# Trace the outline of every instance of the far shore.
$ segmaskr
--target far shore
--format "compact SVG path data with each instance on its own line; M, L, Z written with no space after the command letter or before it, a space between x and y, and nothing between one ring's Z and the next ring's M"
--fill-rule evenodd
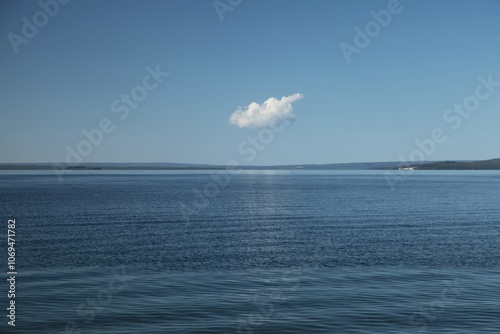
M406 170L410 171L417 170L500 170L500 159L489 159L491 160L471 161L426 161L410 163L392 162L372 162L350 163L316 164L279 165L261 166L256 166L242 165L237 167L238 169L249 170ZM88 163L84 164L46 163L4 163L0 165L0 170L218 170L235 169L235 166L200 164L164 163Z

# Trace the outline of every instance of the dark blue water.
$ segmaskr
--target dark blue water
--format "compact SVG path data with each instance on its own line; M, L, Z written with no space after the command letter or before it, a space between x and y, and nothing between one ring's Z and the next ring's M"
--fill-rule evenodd
M0 196L2 269L6 272L6 225L8 219L16 219L17 264L16 327L7 326L6 310L0 325L2 333L343 333L500 333L500 172L410 172L391 190L381 172L250 172L215 177L209 173L158 173L66 175L61 183L52 175L0 174ZM0 305L4 311L7 306L7 285L2 278Z

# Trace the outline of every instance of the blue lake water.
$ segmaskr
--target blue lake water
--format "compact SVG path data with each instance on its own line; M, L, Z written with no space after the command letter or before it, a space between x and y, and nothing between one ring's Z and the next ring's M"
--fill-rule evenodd
M210 172L106 172L71 172L60 182L52 173L4 172L0 173L1 253L6 255L6 226L8 219L16 219L17 280L16 285L16 328L7 326L6 310L0 327L2 333L368 333L500 333L500 172L409 172L391 190L382 171L336 171L306 172L248 171L237 174ZM7 308L7 283L2 279L0 306ZM6 273L6 256L1 266Z

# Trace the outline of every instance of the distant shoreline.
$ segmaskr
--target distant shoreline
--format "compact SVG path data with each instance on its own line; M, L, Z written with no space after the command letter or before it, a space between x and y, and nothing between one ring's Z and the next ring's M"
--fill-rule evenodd
M426 161L413 163L389 162L344 163L326 164L281 165L263 166L238 166L237 169L247 170L397 170L401 169L406 170L500 170L500 159L490 159L492 160L470 161L440 161L436 162ZM91 170L224 170L229 168L224 165L181 164L175 163L91 163L75 165L40 163L4 163L0 165L0 170L76 170L80 171ZM231 169L236 169L234 165Z

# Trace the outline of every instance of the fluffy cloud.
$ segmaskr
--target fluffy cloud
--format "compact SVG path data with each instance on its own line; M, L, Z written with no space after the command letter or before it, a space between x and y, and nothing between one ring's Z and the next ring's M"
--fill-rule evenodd
M245 107L240 107L230 116L229 123L235 125L241 128L259 128L273 126L283 119L294 119L292 103L305 97L299 93L295 93L295 94L277 99L272 97L268 99L262 104L254 102Z

